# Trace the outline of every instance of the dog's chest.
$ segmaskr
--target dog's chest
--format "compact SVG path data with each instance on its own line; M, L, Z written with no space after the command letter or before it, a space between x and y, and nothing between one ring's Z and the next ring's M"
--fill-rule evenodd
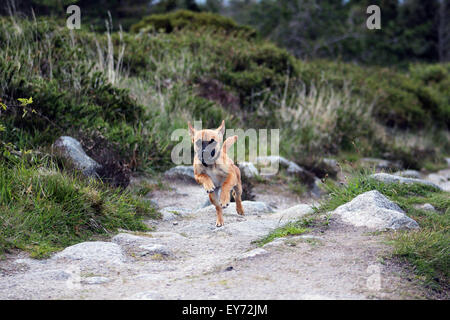
M226 172L222 170L216 166L212 166L214 167L209 167L205 168L205 170L206 174L210 177L216 187L220 187L223 183L225 180L227 176L227 172Z

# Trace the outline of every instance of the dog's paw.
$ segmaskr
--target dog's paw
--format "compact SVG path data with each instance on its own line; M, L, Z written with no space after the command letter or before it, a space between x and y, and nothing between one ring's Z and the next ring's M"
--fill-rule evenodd
M221 199L220 201L219 199L219 205L224 209L228 207L230 203L230 200Z
M211 193L213 193L215 190L216 189L214 185L210 186L204 186L204 188L208 194Z
M225 222L221 221L217 220L216 223L216 227L223 227L224 223Z

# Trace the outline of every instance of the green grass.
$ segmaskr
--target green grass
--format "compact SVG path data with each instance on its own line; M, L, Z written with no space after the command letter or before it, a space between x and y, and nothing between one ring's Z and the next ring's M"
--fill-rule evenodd
M302 218L296 221L288 223L282 226L277 228L270 233L266 236L253 242L254 243L261 247L262 246L278 238L294 235L298 235L303 234L310 231L309 227L313 227L319 225L326 224L326 222L322 223L318 215L313 214Z
M299 235L309 231L309 229L300 226L301 224L294 223L290 223L282 227L276 229L269 234L265 237L255 242L258 246L262 246L267 243L272 242L274 239L284 237L291 235Z
M328 180L326 187L329 193L329 198L320 205L319 212L330 212L339 206L352 200L355 196L371 190L377 190L399 205L406 213L410 217L418 222L420 229L409 231L398 231L387 235L388 241L394 248L393 255L411 263L418 276L429 286L435 289L449 288L450 266L450 194L436 189L430 186L415 184L386 184L369 178L367 173L358 173L344 187ZM432 212L415 208L415 205L429 203L436 208L438 212Z
M107 236L115 232L120 228L131 230L144 231L149 229L143 222L143 218L158 218L159 214L148 202L133 196L127 192L110 188L100 182L58 171L56 167L45 163L31 165L24 161L13 164L3 162L0 167L0 254L6 252L10 249L17 248L30 252L32 257L39 258L47 257L51 253L73 244L102 236Z

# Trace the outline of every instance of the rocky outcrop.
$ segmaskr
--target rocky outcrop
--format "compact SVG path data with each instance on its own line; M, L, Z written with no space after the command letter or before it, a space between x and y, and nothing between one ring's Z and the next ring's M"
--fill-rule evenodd
M378 173L370 175L370 177L378 181L385 183L392 184L390 183L407 184L415 184L413 183L420 184L430 186L441 190L442 188L436 184L422 179L407 178L399 176L389 174L385 173Z
M359 227L366 227L375 230L381 230L390 229L394 230L405 229L414 229L419 228L417 222L407 216L399 206L391 201L378 191L374 190L362 194L356 197L351 201L339 207L332 212L335 215L339 215L344 222Z

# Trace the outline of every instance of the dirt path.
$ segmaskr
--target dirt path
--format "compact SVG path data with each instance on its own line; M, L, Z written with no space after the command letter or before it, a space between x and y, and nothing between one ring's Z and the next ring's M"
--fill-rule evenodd
M305 235L279 240L260 248L251 242L267 234L285 220L278 213L270 213L266 203L276 207L277 212L303 202L314 202L310 199L300 199L286 191L266 186L258 187L256 203L243 203L247 211L245 217L239 217L230 207L224 212L225 227L216 229L214 209L209 207L196 211L206 200L206 194L200 186L180 181L170 181L171 191L155 191L153 197L163 209L165 221L148 222L156 227L156 231L144 234L121 233L113 238L111 242L99 242L87 247L83 244L70 252L66 250L50 259L39 261L16 255L9 256L6 261L0 262L0 299L370 299L374 298L393 299L424 298L425 294L417 284L409 280L406 271L396 264L383 262L383 256L391 250L383 241L383 236L367 232L364 228L349 227L332 217L328 229L317 229ZM299 216L310 209L306 205L294 210L294 216Z

